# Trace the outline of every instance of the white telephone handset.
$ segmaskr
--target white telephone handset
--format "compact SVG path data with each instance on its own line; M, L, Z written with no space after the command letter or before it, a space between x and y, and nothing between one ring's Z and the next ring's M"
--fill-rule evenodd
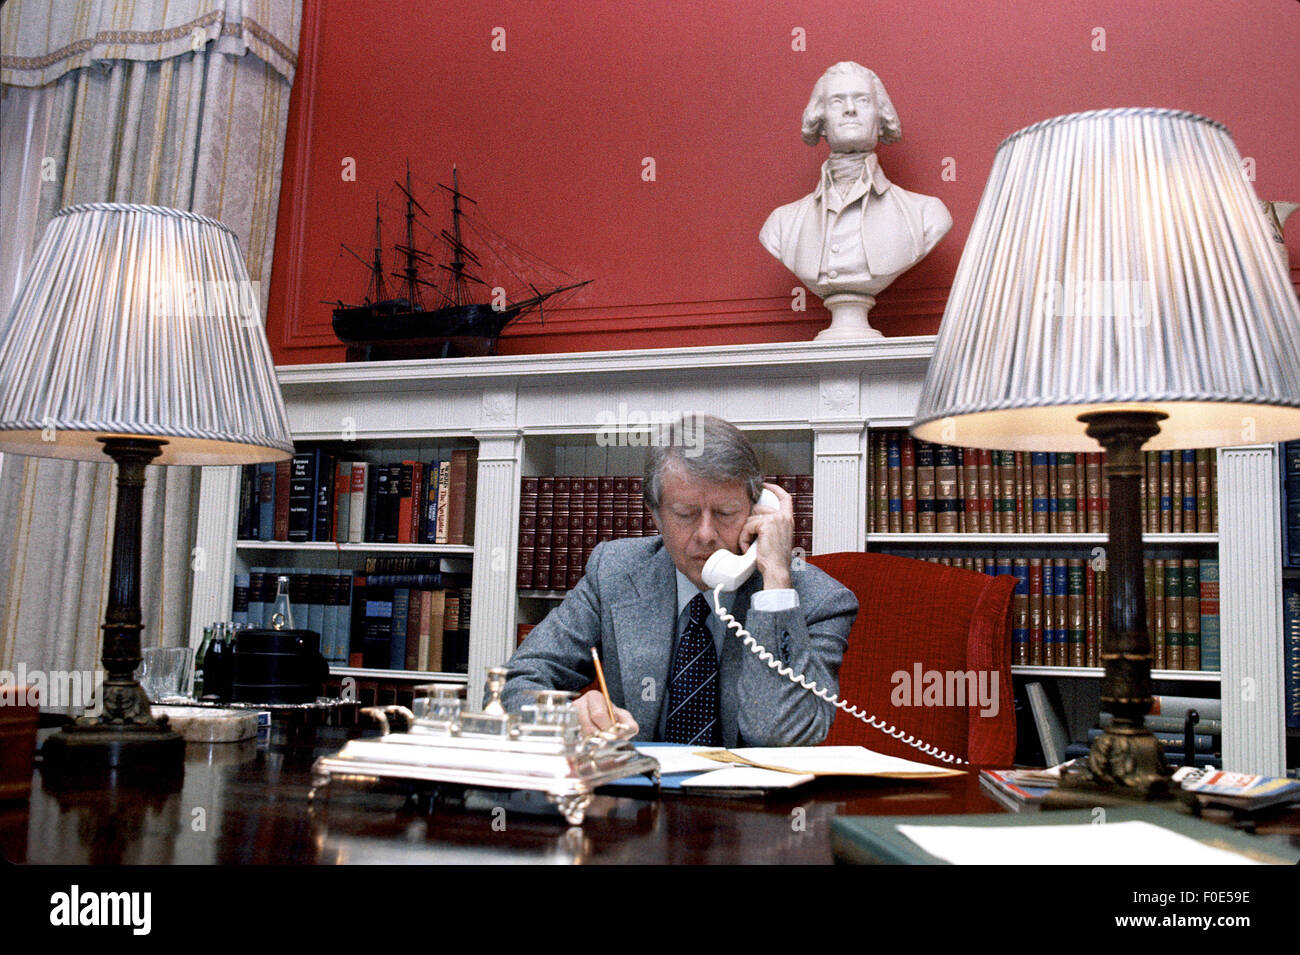
M742 556L724 548L717 551L708 558L701 572L702 579L711 589L721 587L724 591L733 592L745 583L756 569L757 555L757 539ZM779 501L773 492L765 488L761 492L757 505L779 510L780 505Z
M865 723L943 762L964 765L966 761L926 743L842 700L835 694L821 688L801 674L797 674L764 647L720 604L722 591L733 592L746 582L757 566L756 540L742 556L725 549L716 551L706 562L701 573L702 579L712 590L715 611L728 628L735 630L746 647L773 670L827 702ZM774 493L764 488L757 504L779 510L779 502Z

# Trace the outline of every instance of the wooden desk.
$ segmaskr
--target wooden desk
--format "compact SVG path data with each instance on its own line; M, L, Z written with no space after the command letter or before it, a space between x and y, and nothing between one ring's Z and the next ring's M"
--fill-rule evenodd
M420 813L401 796L332 787L328 799L308 803L313 757L341 747L345 730L321 729L313 746L256 748L256 743L188 745L184 779L173 787L121 785L80 790L55 787L37 771L29 806L0 806L0 854L9 861L45 864L190 864L491 863L498 862L688 864L711 863L831 863L830 820L837 815L882 815L986 813L1002 811L982 790L974 774L931 782L817 782L781 796L749 799L669 795L651 799L599 795L581 828L568 828L558 815L535 816L493 794L470 794L470 808L438 808L431 814ZM1300 847L1300 812L1279 820L1280 838Z

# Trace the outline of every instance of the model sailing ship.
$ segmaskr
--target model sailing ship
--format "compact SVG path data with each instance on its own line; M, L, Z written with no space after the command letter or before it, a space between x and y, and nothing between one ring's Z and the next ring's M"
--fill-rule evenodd
M507 251L553 273L560 272L528 255L464 213L462 202L476 202L458 190L458 173L454 165L452 186L438 185L451 196L451 228L435 232L417 221L420 214L432 218L413 195L409 166L405 185L394 183L405 197L405 243L393 247L405 264L390 275L400 280L400 293L390 297L384 264L382 228L377 198L373 261L368 262L346 246L342 247L369 268L370 278L363 304L347 305L340 300L332 313L335 336L348 345L347 361L487 355L495 352L499 334L509 323L560 294L588 284L590 280L569 282L542 288L510 267L501 251ZM531 293L509 301L503 284L494 285L471 270L484 268L479 255L464 242L465 226L476 225L481 236L494 249L502 268ZM450 261L439 261L416 246L416 223L439 239L450 253ZM442 281L427 276L431 268Z

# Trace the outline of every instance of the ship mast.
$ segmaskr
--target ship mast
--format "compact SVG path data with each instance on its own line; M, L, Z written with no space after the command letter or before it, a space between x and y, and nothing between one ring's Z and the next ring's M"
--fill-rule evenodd
M452 210L454 243L452 267L453 275L453 296L457 306L464 304L463 274L465 263L461 257L462 243L460 223L460 195L458 187L458 168L453 164L453 206Z
M452 232L449 236L445 231L441 235L451 248L453 256L451 264L442 266L452 273L451 299L456 306L468 304L470 299L465 290L465 281L469 280L484 284L480 278L467 274L466 269L468 263L466 257L478 265L478 259L463 244L460 220L462 213L459 201L463 198L472 203L476 201L459 193L457 168L453 163L453 187L438 184L452 194Z
M384 293L384 276L382 264L382 236L379 197L376 193L376 230L372 279L374 283L374 296L373 301L377 303L383 301L386 297Z
M428 216L427 212L414 198L411 191L411 177L408 159L406 175L406 187L402 190L406 197L406 243L404 249L406 260L406 265L403 271L407 287L407 301L412 312L419 310L417 295L418 271L415 252L414 231L415 208L418 208ZM402 188L399 182L398 189Z

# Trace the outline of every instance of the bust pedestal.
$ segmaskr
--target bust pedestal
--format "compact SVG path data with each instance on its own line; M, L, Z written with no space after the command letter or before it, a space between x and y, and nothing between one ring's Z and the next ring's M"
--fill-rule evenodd
M832 317L830 326L816 335L814 341L853 341L883 337L882 333L870 326L866 315L876 302L875 297L864 293L845 292L829 295L824 300L825 306L830 310Z

